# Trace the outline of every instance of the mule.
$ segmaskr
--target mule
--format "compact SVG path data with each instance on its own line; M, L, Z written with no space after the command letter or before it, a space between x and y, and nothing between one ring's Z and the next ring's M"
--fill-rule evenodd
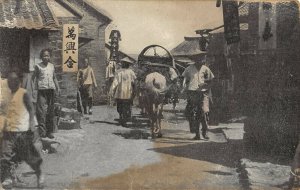
M167 81L165 77L161 74L157 72L152 72L146 76L145 83L145 89L143 94L142 95L144 100L143 105L148 116L150 121L152 138L158 137L162 137L161 130L161 124L162 114L164 102L165 94L168 90L167 85Z

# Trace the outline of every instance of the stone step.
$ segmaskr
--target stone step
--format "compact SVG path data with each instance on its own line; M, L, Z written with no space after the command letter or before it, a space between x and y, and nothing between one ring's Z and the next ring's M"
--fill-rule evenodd
M63 129L64 130L79 129L81 128L80 125L80 120L79 122L74 120L66 120L62 118L61 117L59 121L58 128L59 130Z
M245 158L243 158L242 160L241 158L241 163L242 169L246 171L246 173L250 187L250 188L255 189L280 189L286 185L289 180L290 174L290 166L276 164L268 163L270 162L263 163L259 162L255 162Z
M80 129L81 113L74 109L62 108L59 111L58 128L59 129L64 129L68 130L73 129Z

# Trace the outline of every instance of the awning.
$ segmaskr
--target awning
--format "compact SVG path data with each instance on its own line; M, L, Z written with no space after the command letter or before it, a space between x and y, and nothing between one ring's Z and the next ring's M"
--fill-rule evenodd
M206 52L200 50L199 43L199 37L185 37L185 41L184 41L176 47L170 51L173 56L191 56L195 55L206 54Z
M57 29L59 25L47 4L46 0L0 0L0 27L9 28L16 28L37 29Z
M91 41L92 41L95 39L91 37L84 33L81 34L79 34L79 39L78 37L79 43L78 48L79 46L79 48L83 46Z

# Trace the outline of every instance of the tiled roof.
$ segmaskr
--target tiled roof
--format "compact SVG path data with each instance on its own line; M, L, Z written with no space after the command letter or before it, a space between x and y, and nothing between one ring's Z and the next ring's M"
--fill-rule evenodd
M16 28L37 29L41 29L45 28L52 29L58 26L58 24L54 17L45 0L0 0L0 27L11 28Z
M82 1L84 5L85 4L86 5L93 10L101 17L103 17L107 19L109 23L110 22L113 20L111 15L103 9L102 9L99 7L94 5L93 2L94 1L88 0L76 0L78 1Z
M174 56L180 56L185 55L187 56L192 55L205 54L206 52L201 51L199 47L199 37L185 37L185 41L184 41L178 45L178 46L173 49L172 49L170 53Z

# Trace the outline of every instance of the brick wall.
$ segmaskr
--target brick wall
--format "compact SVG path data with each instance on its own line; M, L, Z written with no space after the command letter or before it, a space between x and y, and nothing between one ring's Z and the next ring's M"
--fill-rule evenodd
M80 22L80 26L83 26L85 31L88 36L93 38L95 40L93 40L80 48L79 55L82 59L83 56L88 56L89 58L90 63L94 71L98 87L94 92L94 104L98 104L103 101L103 95L102 88L105 84L105 72L106 64L105 41L105 29L107 25L100 20L100 22L98 19L91 15L86 14L84 17Z
M92 67L93 67L98 87L94 92L94 104L97 105L104 101L106 96L104 94L103 90L102 90L105 85L105 72L106 64L105 41L105 30L109 22L107 18L103 17L94 9L88 6L81 0L68 0L75 6L80 10L81 10L84 16L80 21L80 25L84 30L85 35L94 39L90 42L81 47L79 51L79 58L82 58L84 56L88 56Z
M291 16L292 11L287 11L289 6L280 7L277 3L277 49L268 49L262 50L258 48L259 36L258 31L258 3L251 3L249 14L249 35L247 39L249 44L249 50L254 50L252 54L248 54L247 58L245 75L247 80L245 84L247 88L245 106L248 119L246 120L244 129L245 131L244 138L245 144L249 150L257 151L259 148L265 153L277 155L289 155L293 154L294 149L298 142L300 128L299 127L299 111L299 89L293 87L290 73L297 68L291 65L292 63L288 58L293 56L296 60L298 57L293 55L299 53L287 51L289 47L296 47L299 45L299 30L295 32L294 27L290 26L299 23L299 15L298 8L294 9L293 16ZM295 40L290 39L294 31L294 36L298 36Z
M94 104L96 105L104 101L104 94L102 88L105 84L106 53L105 52L105 30L108 24L107 20L103 20L94 12L87 9L80 4L76 1L72 1L72 4L82 11L84 16L81 19L77 17L65 17L59 18L60 25L67 24L79 24L79 27L83 29L83 33L88 37L94 39L83 46L79 48L79 69L80 67L82 58L86 56L88 57L95 74L98 87L94 92L94 98L95 96ZM62 73L62 26L59 31L54 31L49 33L49 46L53 51L52 62L55 64L56 68L57 77L59 81L62 90L62 94L58 101L62 103L65 107L72 108L76 108L76 100L77 90L76 77L76 73Z
M70 108L76 108L76 100L77 90L76 77L76 73L63 73L62 70L62 40L63 36L62 31L62 25L59 31L53 31L49 32L48 36L49 42L49 46L52 50L52 62L55 66L56 73L57 77L61 90L61 95L58 100L63 106ZM60 18L59 21L61 25L66 24L75 24L79 23L79 19L74 17L69 17L67 18Z

